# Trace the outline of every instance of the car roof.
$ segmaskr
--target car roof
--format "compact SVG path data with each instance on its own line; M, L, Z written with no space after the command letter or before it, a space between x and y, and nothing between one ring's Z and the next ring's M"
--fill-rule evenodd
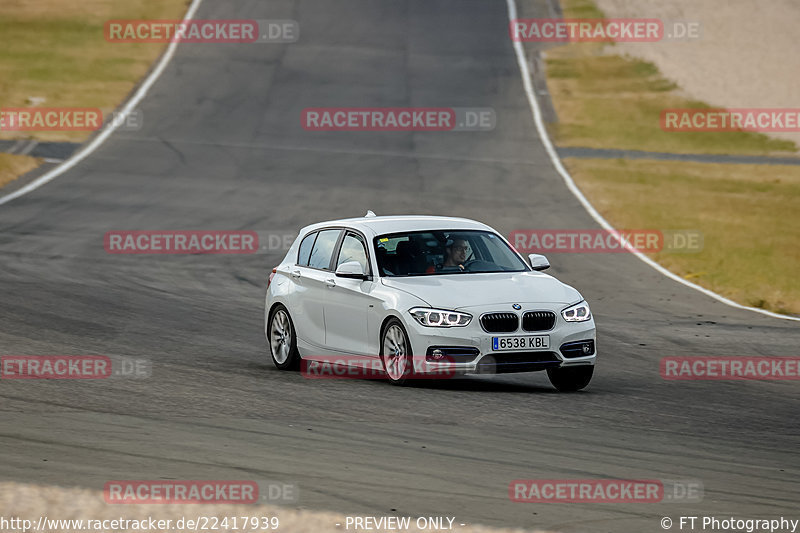
M342 226L360 230L365 233L376 235L408 231L443 230L482 230L495 231L485 224L470 219L454 217L422 215L397 215L395 216L370 216L326 221L307 226L300 232L303 234L316 229L327 227Z

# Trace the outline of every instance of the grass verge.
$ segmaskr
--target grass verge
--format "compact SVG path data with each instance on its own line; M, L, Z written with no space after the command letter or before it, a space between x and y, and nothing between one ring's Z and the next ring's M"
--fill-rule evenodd
M787 314L800 314L800 284L796 282L797 266L800 262L800 224L795 223L800 212L800 166L733 165L641 160L568 159L564 162L577 183L601 214L617 228L692 229L703 231L704 245L702 252L681 254L661 252L652 256L659 263L680 276L743 304Z
M678 275L740 303L786 314L800 314L800 286L794 280L800 259L800 167L788 166L715 164L648 160L567 159L564 163L585 195L608 221L618 228L680 229L700 230L704 236L704 247L701 253L682 254L662 252L651 257ZM706 103L688 100L674 83L664 78L654 64L614 53L614 44L574 43L547 50L546 57L548 87L560 122L548 126L556 145L682 153L769 155L796 154L797 148L793 143L750 132L664 132L660 126L660 112L666 108L709 108ZM592 0L562 0L565 18L604 18Z
M660 111L669 108L711 108L707 104L685 98L674 83L664 78L654 64L626 56L614 55L614 44L594 43L572 43L547 50L546 59L548 87L560 122L549 126L551 134L557 145L685 153L736 154L760 155L796 153L797 147L790 141L773 139L763 134L748 132L665 132L660 127ZM563 0L564 18L605 18L591 0Z
M132 44L110 43L105 40L103 30L105 21L112 19L181 19L189 0L86 0L80 1L48 0L3 0L0 4L0 33L3 37L3 45L0 49L0 108L15 107L81 107L100 108L104 115L119 106L167 45L163 44ZM39 161L29 157L0 154L0 187L37 166ZM92 132L26 132L0 131L0 139L36 139L42 141L60 141L83 142Z
M38 167L39 163L38 159L32 157L20 155L15 155L0 153L0 188L15 179L19 176Z
M188 0L86 0L80 1L48 0L3 0L0 4L0 33L3 37L3 45L0 49L0 107L24 107L34 105L38 107L85 107L100 108L104 114L116 108L145 74L166 45L158 43L136 44L110 43L105 40L103 30L105 21L112 19L181 19L188 4ZM0 132L1 139L28 138L80 142L88 137L88 132Z

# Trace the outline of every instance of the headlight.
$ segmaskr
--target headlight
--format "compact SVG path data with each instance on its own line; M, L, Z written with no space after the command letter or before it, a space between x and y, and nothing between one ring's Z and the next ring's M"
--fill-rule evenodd
M422 325L432 327L462 327L468 325L472 319L471 315L464 313L441 309L423 308L414 308L409 311L414 318Z
M569 322L580 322L589 320L591 317L591 313L588 304L584 301L578 304L562 310L561 314L564 319Z

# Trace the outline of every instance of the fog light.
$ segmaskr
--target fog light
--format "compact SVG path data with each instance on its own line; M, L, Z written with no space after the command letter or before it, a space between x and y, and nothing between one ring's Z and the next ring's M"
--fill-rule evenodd
M436 350L433 350L431 355L434 360L440 360L444 358L444 356L443 352L439 349L434 349Z
M594 355L596 353L596 349L594 340L581 340L563 344L560 348L560 352L564 357L569 358L586 357Z

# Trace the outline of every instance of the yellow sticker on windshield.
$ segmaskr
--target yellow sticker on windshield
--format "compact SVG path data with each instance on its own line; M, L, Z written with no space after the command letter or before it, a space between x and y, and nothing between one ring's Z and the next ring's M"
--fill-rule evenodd
M383 238L379 239L379 242L388 242L389 239L387 238Z

